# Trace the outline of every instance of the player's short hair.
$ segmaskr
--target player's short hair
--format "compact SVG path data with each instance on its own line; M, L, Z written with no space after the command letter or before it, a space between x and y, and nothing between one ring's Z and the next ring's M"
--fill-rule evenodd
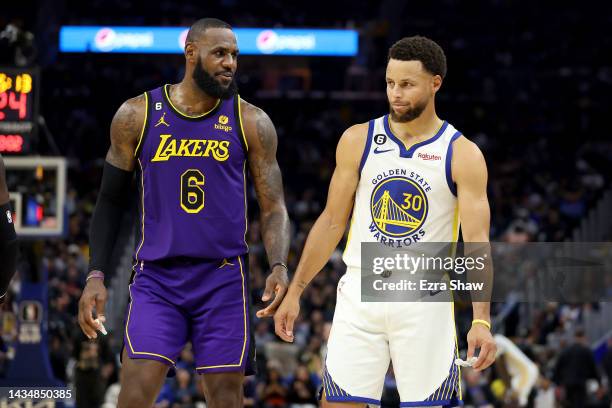
M190 28L186 38L186 42L194 42L204 34L207 29L212 28L223 28L232 29L231 25L226 22L216 18L202 18L193 23Z
M403 38L396 42L390 47L387 61L394 59L404 61L410 61L415 60L421 62L425 70L433 75L439 75L443 78L445 77L447 70L446 56L442 48L437 43L430 39L422 36L412 36Z

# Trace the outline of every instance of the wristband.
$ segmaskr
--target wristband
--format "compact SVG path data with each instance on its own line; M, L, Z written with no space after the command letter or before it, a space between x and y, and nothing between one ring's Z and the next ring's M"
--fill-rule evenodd
M92 271L87 275L86 282L93 278L97 278L102 279L103 282L104 280L104 273L100 271Z
M490 331L491 329L491 325L488 321L480 319L475 319L472 321L472 325L477 324L482 324L488 328Z
M277 262L272 265L271 266L270 270L273 270L276 266L280 266L284 267L286 271L288 271L288 267L285 263L281 262Z

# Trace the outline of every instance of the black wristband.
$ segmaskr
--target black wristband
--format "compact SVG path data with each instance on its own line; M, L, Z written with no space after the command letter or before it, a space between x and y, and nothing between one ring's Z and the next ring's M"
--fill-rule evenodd
M277 262L273 264L272 263L270 270L272 270L277 266L282 266L284 267L286 271L288 271L288 267L285 263L281 262Z

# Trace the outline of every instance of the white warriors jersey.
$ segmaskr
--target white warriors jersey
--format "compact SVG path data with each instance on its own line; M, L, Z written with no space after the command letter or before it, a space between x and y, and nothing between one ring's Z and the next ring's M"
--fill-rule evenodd
M360 165L360 180L357 188L348 240L343 259L349 269L361 267L361 242L379 242L393 248L406 248L417 242L456 242L458 238L459 222L456 189L451 172L452 142L462 135L453 126L445 121L439 130L433 137L415 144L407 149L398 137L394 135L389 126L389 115L369 121L367 139Z

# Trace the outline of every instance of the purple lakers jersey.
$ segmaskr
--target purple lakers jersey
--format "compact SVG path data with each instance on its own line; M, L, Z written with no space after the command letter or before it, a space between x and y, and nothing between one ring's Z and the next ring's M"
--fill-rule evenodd
M145 93L147 108L145 123L136 151L139 192L139 222L135 253L136 261L153 261L177 257L208 258L229 258L243 254L248 251L245 239L247 225L246 212L246 179L245 170L248 146L243 132L240 114L240 97L236 95L226 100L219 100L211 111L195 116L189 116L179 111L171 102L169 96L169 85Z

